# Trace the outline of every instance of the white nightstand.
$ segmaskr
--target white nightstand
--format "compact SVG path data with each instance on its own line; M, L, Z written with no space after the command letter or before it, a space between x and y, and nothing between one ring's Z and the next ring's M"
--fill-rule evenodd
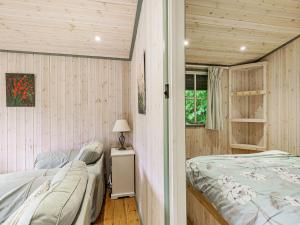
M135 162L134 161L135 153L133 149L122 150L118 150L118 148L112 148L111 150L112 166L112 190L111 197L112 199L116 199L120 197L133 197L135 194L135 190L134 186L135 182L134 175L134 166Z

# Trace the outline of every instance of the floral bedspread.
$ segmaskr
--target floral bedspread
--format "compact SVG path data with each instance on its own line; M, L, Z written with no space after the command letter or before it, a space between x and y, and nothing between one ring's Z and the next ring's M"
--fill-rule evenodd
M189 160L186 163L188 182L197 190L203 193L215 207L228 223L232 225L300 225L300 157L299 157L279 151L268 151L268 152L246 155L230 155L197 157Z

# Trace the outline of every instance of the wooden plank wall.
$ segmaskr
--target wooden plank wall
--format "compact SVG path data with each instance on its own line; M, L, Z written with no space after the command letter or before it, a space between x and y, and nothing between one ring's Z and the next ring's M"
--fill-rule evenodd
M115 120L122 117L128 118L129 96L129 62L87 58L42 55L0 52L0 173L31 169L37 153L44 151L49 151L77 149L90 140L97 139L102 141L106 147L116 142L116 135L111 132ZM6 108L5 77L6 72L35 73L36 95L36 106L31 108Z
M163 130L163 35L163 6L162 1L156 0L144 0L141 13L137 35L134 52L131 64L131 114L130 119L133 129L133 143L136 153L136 197L140 214L142 220L142 224L149 225L164 225L164 163ZM137 76L143 72L143 52L146 51L146 94L147 98L146 115L138 114L138 108L137 104L138 100L137 85Z
M190 158L203 155L228 154L231 152L229 141L229 132L228 128L229 124L229 111L228 104L229 98L228 94L229 94L228 90L229 74L228 70L224 70L222 81L222 99L223 103L224 125L224 129L220 132L216 131L208 130L203 127L186 127L186 158Z
M192 225L221 225L214 217L206 207L195 197L191 191L191 190L188 189L187 192L187 215L188 219Z
M285 46L264 59L266 61L268 61L268 118L269 122L268 137L268 149L279 149L300 155L300 38Z

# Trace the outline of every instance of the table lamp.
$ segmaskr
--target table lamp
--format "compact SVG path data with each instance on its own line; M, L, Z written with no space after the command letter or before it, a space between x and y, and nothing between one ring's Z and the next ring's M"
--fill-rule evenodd
M125 146L124 145L125 141L125 137L123 133L125 132L129 132L130 130L130 128L127 121L128 120L122 119L116 121L114 126L113 128L113 132L120 132L119 143L120 141L121 148L120 146L119 150L126 150Z

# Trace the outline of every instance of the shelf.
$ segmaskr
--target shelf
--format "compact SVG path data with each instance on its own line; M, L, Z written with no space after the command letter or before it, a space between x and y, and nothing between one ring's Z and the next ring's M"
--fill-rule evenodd
M237 149L252 150L261 151L266 150L266 148L262 146L255 145L245 144L231 144L231 148Z
M267 132L268 128L267 124L268 120L267 105L268 98L267 83L267 62L256 63L236 66L229 68L229 122L230 120L229 129L229 138L231 149L237 149L253 151L262 151L266 150L267 142Z
M264 119L258 119L244 118L241 118L237 119L233 119L229 120L232 122L243 123L266 123L266 120Z
M231 96L252 96L265 95L266 93L266 91L264 90L259 90L255 91L245 91L233 92L232 91Z

